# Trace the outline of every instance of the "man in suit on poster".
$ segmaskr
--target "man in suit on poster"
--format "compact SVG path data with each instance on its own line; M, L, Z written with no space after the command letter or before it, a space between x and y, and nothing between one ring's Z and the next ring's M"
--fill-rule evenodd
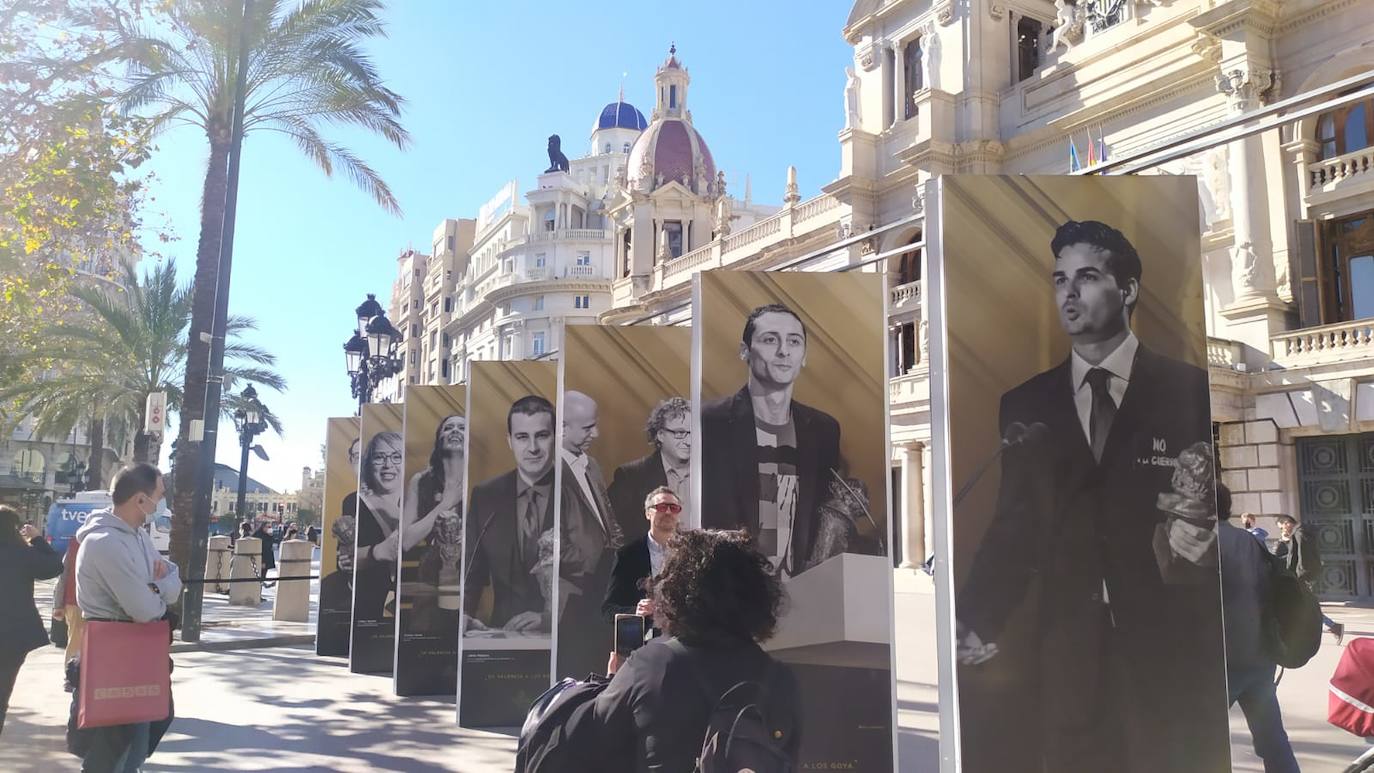
M612 640L612 632L597 613L600 595L608 580L615 551L623 545L623 535L614 515L601 469L588 452L598 436L598 405L592 397L575 390L567 390L564 395L563 411L562 466L560 532L562 539L560 550L560 597L566 599L566 605L559 613L559 672L579 676L601 669Z
M690 500L691 405L685 398L675 396L659 402L653 409L646 423L646 432L649 441L655 448L653 453L617 468L608 493L619 524L627 544L645 534L650 526L643 513L644 502L649 493L660 487L667 487L673 491L685 511Z
M983 752L976 706L1011 703L1007 687L980 680L979 667L1001 653L1038 674L1038 686L1020 686L1019 700L1039 721L1024 723L1024 737L1007 739L1005 725L985 731L1024 755L1037 754L1035 769L1049 772L1087 770L1208 772L1229 769L1228 727L1217 568L1208 374L1197 367L1153 353L1131 331L1131 318L1141 294L1141 259L1124 234L1102 223L1069 221L1058 227L1051 244L1054 289L1061 325L1073 343L1070 358L1002 395L1000 421L1005 450L997 507L956 601L961 689L975 692L964 710L966 769L978 773L988 768L966 761ZM1039 579L1039 604L1031 609L1031 633L994 644Z
M783 304L771 304L755 308L746 319L738 355L748 368L746 384L734 395L701 406L703 469L701 519L703 528L745 528L757 537L760 549L786 577L796 576L812 565L810 559L819 535L819 507L839 466L840 426L832 416L793 399L793 390L805 364L807 333L799 315Z
M464 596L465 612L478 620L483 588L492 587L492 609L489 618L481 621L491 627L519 633L547 633L550 629L549 613L541 566L551 557L541 555L541 540L553 527L553 487L554 406L544 398L530 394L514 402L507 413L508 443L515 457L516 468L473 487L468 515L466 543L468 552Z

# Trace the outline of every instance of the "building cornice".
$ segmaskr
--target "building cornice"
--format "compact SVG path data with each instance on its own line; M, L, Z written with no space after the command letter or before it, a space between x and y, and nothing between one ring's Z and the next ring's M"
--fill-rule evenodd
M483 300L487 303L494 304L522 296L563 292L573 293L584 292L602 292L609 293L611 289L611 279L561 278L550 279L516 283L502 286L489 291Z

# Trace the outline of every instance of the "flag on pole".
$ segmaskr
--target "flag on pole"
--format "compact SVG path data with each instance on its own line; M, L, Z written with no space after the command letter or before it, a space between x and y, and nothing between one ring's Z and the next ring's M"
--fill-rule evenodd
M1069 138L1069 160L1070 172L1077 172L1081 167L1077 150L1071 134Z
M1095 166L1098 162L1098 155L1095 142L1092 137L1091 129L1087 129L1088 141L1088 166L1090 167Z
M1099 163L1106 163L1108 156L1107 148L1101 128L1099 126L1098 139L1098 159Z

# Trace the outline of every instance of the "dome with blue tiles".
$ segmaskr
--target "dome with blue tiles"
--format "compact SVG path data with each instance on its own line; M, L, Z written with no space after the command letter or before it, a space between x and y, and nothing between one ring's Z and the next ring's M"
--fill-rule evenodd
M632 105L622 100L606 105L602 110L593 131L608 129L620 128L641 131L648 127L648 123L642 113Z

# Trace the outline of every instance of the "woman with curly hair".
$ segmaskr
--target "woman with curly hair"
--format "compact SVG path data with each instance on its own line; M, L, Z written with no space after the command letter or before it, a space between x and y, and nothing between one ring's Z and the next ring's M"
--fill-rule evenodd
M776 662L758 646L774 634L784 598L780 580L771 572L769 562L745 531L694 530L681 533L671 541L669 555L654 587L655 620L672 638L650 642L625 660L613 653L608 669L615 676L595 701L593 712L602 733L603 770L683 772L693 771L711 715L722 695L741 682L757 682L770 734L779 739L789 756L795 759L801 731L796 680L786 667Z

